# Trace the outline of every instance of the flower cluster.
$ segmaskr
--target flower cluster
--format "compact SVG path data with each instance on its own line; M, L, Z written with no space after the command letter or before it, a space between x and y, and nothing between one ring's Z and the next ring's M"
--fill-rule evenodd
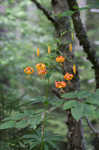
M36 64L36 68L38 73L38 75L46 75L47 72L46 65L42 63L38 63L40 64ZM28 68L27 66L24 70L25 73L29 75L34 73L34 69L33 68L28 66Z
M56 88L65 88L67 84L66 82L62 81L58 81L56 82L55 80L55 84ZM73 76L73 74L69 74L68 72L64 75L64 79L67 80L72 80Z
M37 65L36 63L36 67L38 75L46 75L47 72L46 65L42 63L38 63ZM29 75L34 73L34 69L31 67L29 66L25 68L24 71L25 73ZM38 47L37 49L37 53L36 53L39 58L40 55L40 51ZM50 54L51 50L49 45L48 48L48 54Z
M55 84L56 88L65 88L67 84L66 82L62 81L55 81ZM74 76L72 76L74 75L67 72L64 76L65 81L66 80L70 80L69 81L73 79ZM62 63L66 60L65 59L63 56L60 56L56 57L56 62L61 63ZM72 45L70 45L70 46L72 50ZM73 65L73 69L74 71L74 67Z
M43 63L38 63L37 65L36 63L36 68L38 75L42 75L43 76L47 74L47 72L46 65ZM55 81L55 84L56 88L65 88L67 85L68 84L64 81ZM74 76L73 74L66 72L64 76L64 79L70 82L70 80L72 80ZM29 75L34 73L34 69L31 67L29 66L25 68L24 71L25 73ZM64 63L65 59L63 56L57 56L56 58L56 62L59 63ZM76 66L74 63L73 68L73 73L76 74ZM52 53L51 52L50 46L48 46L48 54ZM41 55L40 54L39 48L37 48L37 56ZM69 45L69 50L72 51L72 44Z

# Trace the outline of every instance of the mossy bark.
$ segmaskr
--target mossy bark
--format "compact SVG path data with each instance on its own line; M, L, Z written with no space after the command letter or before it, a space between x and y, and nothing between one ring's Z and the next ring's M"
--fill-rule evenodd
M59 50L66 59L65 60L63 70L63 74L67 73L65 72L73 73L72 68L72 67L75 62L74 53L69 51L69 43L73 42L72 41L71 39L70 22L70 17L64 16L66 17L58 17L60 13L62 13L61 14L67 10L68 10L68 6L66 2L66 0L52 0L52 8L53 6L54 13L56 17L57 23L55 27L56 31L56 39L57 37L59 42L57 43L58 47ZM71 113L71 110L67 110L66 113L66 119L67 119L66 123L68 127L68 132L67 139L68 137L68 142L66 150L85 150L83 138L83 134L81 120L77 122L73 117ZM72 81L70 85L66 87L65 92L73 91L78 90L79 90L80 87L79 80L78 72L77 72Z

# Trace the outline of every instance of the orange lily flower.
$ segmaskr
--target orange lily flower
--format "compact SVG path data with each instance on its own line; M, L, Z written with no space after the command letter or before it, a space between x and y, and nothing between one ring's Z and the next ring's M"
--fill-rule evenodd
M55 81L55 84L56 88L65 88L66 86L66 82L62 81Z
M35 70L31 67L26 67L24 70L25 73L29 75L30 73L31 75L34 71Z
M40 64L36 64L36 69L39 70L45 70L46 69L46 65L42 63L38 63Z
M45 70L38 70L38 75L46 75L47 71Z
M39 75L46 75L47 71L46 70L46 65L42 63L38 63L40 64L36 64L36 68Z
M66 73L64 76L64 79L68 80L72 80L73 76L73 74Z
M57 56L56 58L56 62L61 63L63 63L65 59L63 56Z

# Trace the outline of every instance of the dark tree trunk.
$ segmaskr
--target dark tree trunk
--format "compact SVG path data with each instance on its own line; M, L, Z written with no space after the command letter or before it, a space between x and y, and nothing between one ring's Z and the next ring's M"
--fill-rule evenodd
M69 48L69 43L73 42L72 41L71 39L70 24L70 18L68 17L56 17L58 23L57 23L55 27L56 31L56 36L59 40L58 44L58 48L59 50L62 54L64 56L67 58L65 62L64 63L63 74L67 73L65 72L73 73L72 70L73 63L75 62L74 57L74 56L73 52L70 52L68 46ZM68 134L67 139L68 137L68 142L66 150L85 150L83 139L83 134L81 120L77 122L72 116L71 111L69 110L67 111L66 112L66 116L67 120L66 123L68 127ZM52 5L54 12L55 16L56 16L61 13L62 13L67 10L68 10L68 6L67 5L66 0L52 0ZM66 88L66 92L71 91L79 90L80 87L79 82L78 72L72 81L71 86Z

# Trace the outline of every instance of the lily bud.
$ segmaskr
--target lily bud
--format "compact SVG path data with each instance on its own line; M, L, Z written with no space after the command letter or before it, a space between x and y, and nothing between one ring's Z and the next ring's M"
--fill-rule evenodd
M39 48L37 48L37 56L41 55L40 54Z
M49 45L48 47L48 54L52 53L51 52L51 49Z

